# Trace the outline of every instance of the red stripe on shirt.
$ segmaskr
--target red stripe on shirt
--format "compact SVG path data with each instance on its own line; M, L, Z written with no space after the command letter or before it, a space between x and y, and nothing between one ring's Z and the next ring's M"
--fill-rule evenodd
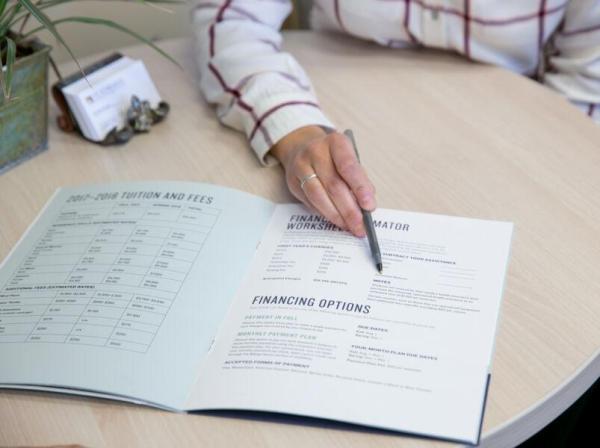
M268 25L268 24L262 21L256 16L248 11L240 7L230 4L228 7L229 10L235 12L244 17L249 19L253 22ZM209 2L205 3L201 3L193 7L192 12L202 9L209 9L220 8L224 5L214 2ZM219 21L223 21L225 17L221 17Z
M540 6L538 14L539 21L538 32L538 58L543 58L544 36L545 21L546 11L546 0L540 0Z
M540 15L538 11L532 13L523 15L500 19L486 19L481 17L473 16L470 17L470 22L485 25L492 26L507 25L529 20L536 19ZM425 9L439 12L460 17L464 19L466 18L465 12L458 9L441 6L437 6L428 4L423 0L411 0L411 2ZM552 8L546 9L546 15L552 14L560 11L566 8L569 2L570 1L565 1L565 2ZM408 0L395 0L401 2L405 2ZM389 0L378 0L381 1L391 1Z
M243 109L249 112L255 124L253 134L253 136L258 128L261 132L268 146L272 146L273 144L268 132L265 128L258 123L258 118L251 105L247 104L241 97L241 93L237 90L232 88L227 85L223 77L216 67L211 63L209 62L208 67L217 79L224 91L230 94L235 98L235 102ZM215 20L211 25L209 29L209 38L210 58L214 57L215 51L215 36L214 29L215 25L223 20L225 11L231 4L232 0L226 0L221 6L218 12Z
M252 106L245 102L241 97L241 93L237 90L228 86L218 69L210 62L208 66L211 72L212 72L219 82L224 91L231 94L235 99L237 104L243 109L249 112L255 124L250 139L251 141L257 131L259 128L268 146L274 145L266 128L263 127Z
M600 30L600 24L583 28L565 31L561 31L560 33L562 36L569 37L575 35L591 32Z
M410 4L411 0L404 0L405 4L405 8L404 15L403 25L407 34L408 35L411 42L416 43L417 43L417 40L410 30Z
M282 77L294 83L296 86L305 91L310 91L310 86L302 83L300 79L288 73L279 71L271 70L263 71L257 72L247 75L240 80L234 89L241 91L250 80L255 77L259 75L266 74L274 74Z
M254 127L250 135L249 139L252 140L258 128L262 126L263 121L276 111L284 107L295 105L305 105L314 107L319 108L319 104L309 101L290 101L282 103L272 107L268 110L259 118Z
M470 24L471 20L470 13L470 0L464 0L464 14L463 18L464 22L464 53L467 58L470 58Z
M266 39L259 39L259 41L265 44L269 45L273 48L275 52L280 52L281 50L280 46L276 43L273 41Z
M334 10L336 18L340 27L343 31L346 31L345 27L342 21L339 6L339 0L334 0Z
M209 48L211 59L215 53L215 33L214 29L217 22L222 22L225 10L230 6L232 0L225 0L221 6L217 14L215 21L212 22L209 28Z
M596 104L590 103L588 109L587 115L591 117L593 116Z

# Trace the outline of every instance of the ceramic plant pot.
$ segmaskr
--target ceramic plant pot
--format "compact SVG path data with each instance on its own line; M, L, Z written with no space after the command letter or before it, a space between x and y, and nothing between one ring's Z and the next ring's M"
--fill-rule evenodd
M17 57L13 70L12 93L8 101L0 94L0 173L46 149L47 149L48 109L48 60L50 47L37 43L31 43L27 47L19 49L21 55Z

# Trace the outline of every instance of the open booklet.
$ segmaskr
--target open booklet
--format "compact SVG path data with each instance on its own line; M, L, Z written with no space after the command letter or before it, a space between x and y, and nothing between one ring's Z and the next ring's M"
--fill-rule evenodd
M217 409L270 411L323 418L470 443L478 443L489 381L494 343L512 232L512 223L379 209L373 215L384 262L383 274L377 273L366 240L357 239L296 204L278 205L249 194L213 185L175 182L144 182L85 186L58 190L0 268L0 387L50 390L118 399L179 411Z

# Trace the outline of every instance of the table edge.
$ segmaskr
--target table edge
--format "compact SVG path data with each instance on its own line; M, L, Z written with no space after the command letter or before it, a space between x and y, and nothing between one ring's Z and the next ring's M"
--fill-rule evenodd
M578 368L569 378L564 381L551 393L542 400L534 404L482 436L479 447L485 448L515 446L531 437L558 417L582 396L600 377L600 348L598 348L592 358Z

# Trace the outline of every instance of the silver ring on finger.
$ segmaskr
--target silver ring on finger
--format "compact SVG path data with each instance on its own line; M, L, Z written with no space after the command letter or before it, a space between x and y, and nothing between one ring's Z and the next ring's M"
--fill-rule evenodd
M300 187L304 192L304 186L306 182L314 178L316 178L318 177L316 173L313 173L299 178L300 183Z

